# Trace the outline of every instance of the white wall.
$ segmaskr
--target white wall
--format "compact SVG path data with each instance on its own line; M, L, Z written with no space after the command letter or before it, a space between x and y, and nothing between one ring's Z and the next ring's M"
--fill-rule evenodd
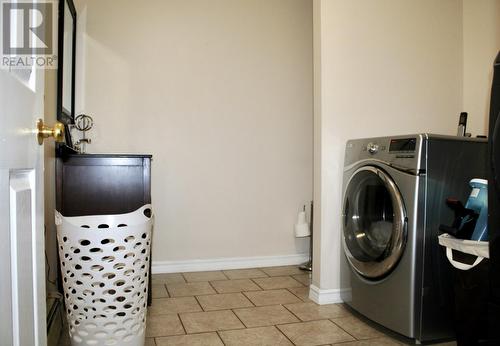
M462 8L460 0L432 0L412 1L390 0L367 1L363 0L314 0L315 47L315 147L319 162L315 162L315 173L314 200L320 209L315 224L315 265L313 273L313 284L321 289L338 289L340 285L340 218L342 207L342 172L346 139L409 133L428 132L454 135L462 102Z
M493 68L493 62L500 49L500 0L463 0L463 77L464 81L463 98L463 110L469 112L468 131L475 135L480 134L486 135L488 131L488 125L490 94Z
M156 217L153 261L168 261L230 257L292 255L307 251L307 240L296 241L292 232L297 213L302 204L312 199L313 112L312 67L312 2L308 0L152 0L145 2L133 0L78 1L80 26L78 63L77 109L95 117L96 127L92 134L91 152L152 153L154 157L152 173L152 191Z

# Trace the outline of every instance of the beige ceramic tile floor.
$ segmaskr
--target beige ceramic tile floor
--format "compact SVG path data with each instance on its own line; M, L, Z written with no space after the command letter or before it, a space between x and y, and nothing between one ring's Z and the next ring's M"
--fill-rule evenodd
M354 346L369 345L379 346L392 345L404 345L405 343L386 334L381 330L354 315L343 304L318 305L308 299L308 287L310 283L310 275L301 271L296 267L281 267L188 273L164 274L153 275L153 304L148 309L146 340L146 346L199 345L209 346L214 345L291 345L304 346L341 344ZM440 345L454 345L454 342Z

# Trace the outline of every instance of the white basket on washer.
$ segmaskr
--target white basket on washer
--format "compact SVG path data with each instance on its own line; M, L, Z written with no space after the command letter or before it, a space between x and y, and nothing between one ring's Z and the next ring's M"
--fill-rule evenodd
M135 211L127 214L72 217L65 217L56 211L56 224L67 317L72 345L102 345L143 346L145 338L146 314L150 252L153 221L151 205L146 205Z
M438 239L440 245L446 248L446 254L449 261L455 268L462 270L469 270L473 268L479 264L484 258L489 259L489 245L488 241L467 240L463 239L458 239L449 234L445 233L439 236ZM471 255L477 256L473 264L467 264L457 261L453 259L453 250L462 252Z

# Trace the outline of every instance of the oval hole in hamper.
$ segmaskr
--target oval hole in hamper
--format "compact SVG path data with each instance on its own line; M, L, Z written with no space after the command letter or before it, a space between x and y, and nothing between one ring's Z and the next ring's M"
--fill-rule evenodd
M105 245L107 244L111 244L115 243L114 239L110 238L106 238L106 239L101 240L101 244Z
M109 256L104 256L100 259L104 262L108 262L109 263L113 262L116 258L114 256L108 255Z
M110 280L116 277L116 274L112 273L105 273L104 275L103 273L103 278L109 280Z

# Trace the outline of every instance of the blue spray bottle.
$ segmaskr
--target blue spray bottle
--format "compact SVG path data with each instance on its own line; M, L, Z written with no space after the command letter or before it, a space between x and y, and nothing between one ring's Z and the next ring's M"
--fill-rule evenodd
M472 235L470 240L484 241L488 241L488 231L487 227L488 211L488 184L487 180L475 178L477 179L471 179L470 184L472 190L469 197L465 207L473 210L479 215Z

